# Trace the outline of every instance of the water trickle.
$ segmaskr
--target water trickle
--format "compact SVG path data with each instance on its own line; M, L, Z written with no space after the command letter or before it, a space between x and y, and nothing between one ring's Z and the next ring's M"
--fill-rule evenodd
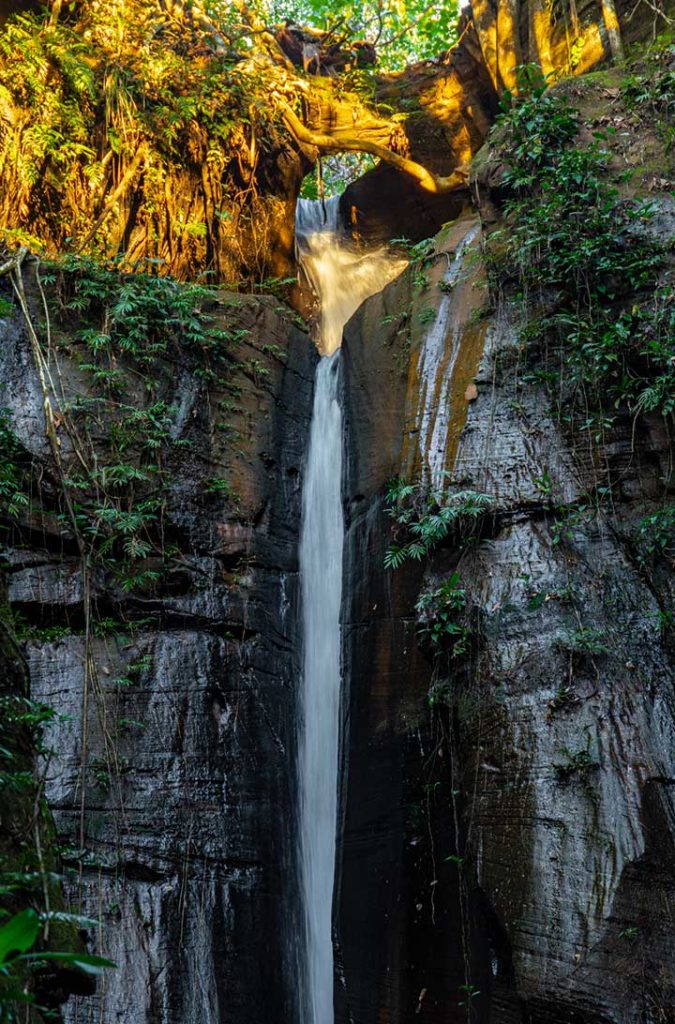
M324 354L317 367L307 466L305 472L299 557L303 611L303 677L298 749L298 776L300 815L299 844L300 882L304 921L304 1008L301 1024L334 1024L332 914L335 867L341 686L341 648L340 619L344 525L341 495L342 461L342 417L338 387L340 348L344 325L365 298L380 290L404 267L402 261L394 261L382 250L365 254L348 245L339 227L338 198L321 202L299 201L296 220L297 255L320 304L318 349Z
M478 227L474 225L469 228L457 247L454 258L444 275L444 293L434 321L427 334L419 354L418 369L420 384L420 398L418 432L418 443L423 467L422 476L435 490L443 487L450 416L450 391L461 338L461 329L456 325L452 330L452 342L449 349L447 344L453 312L452 289L457 282L464 265L466 249L472 244L478 233Z

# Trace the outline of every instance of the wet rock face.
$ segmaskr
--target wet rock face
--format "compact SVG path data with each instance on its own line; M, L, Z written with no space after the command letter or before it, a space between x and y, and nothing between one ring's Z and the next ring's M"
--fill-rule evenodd
M666 591L656 586L649 568L637 563L630 537L638 513L661 491L668 458L667 442L653 423L642 426L631 443L628 423L608 438L604 456L616 503L612 514L596 516L584 506L598 473L585 454L573 451L549 413L547 395L520 382L507 357L515 326L505 323L494 327L477 380L480 397L472 408L457 458L463 478L499 497L499 523L490 544L477 546L462 562L462 575L480 619L481 647L473 667L473 707L462 723L466 778L474 779L474 797L466 809L477 881L509 938L512 977L506 981L498 971L495 986L497 1008L506 988L514 1005L525 1000L534 1020L638 1021L673 1002L672 939L666 940L673 887L664 868L673 858L672 803L674 708L672 655L663 632L661 613ZM583 511L550 516L541 512L541 466L545 466L561 503ZM657 851L651 837L661 834Z
M84 584L79 556L62 522L54 529L33 511L7 554L10 601L33 631L25 646L32 698L52 705L60 717L49 732L46 792L70 866L76 869L67 887L73 904L103 922L100 935L90 934L90 947L116 961L93 999L70 1001L66 1021L122 1021L126 1024L242 1024L295 1019L296 936L294 864L296 685L298 674L297 613L297 559L302 465L307 437L315 356L307 338L270 301L240 299L239 326L246 334L236 355L236 407L223 417L217 393L188 371L173 374L169 399L176 437L192 441L175 455L165 527L179 549L155 590L144 596L125 594L114 580L95 567L89 579L96 622L88 640L84 630ZM41 400L21 323L2 322L2 406L9 409L19 440L36 455L35 475L46 457ZM205 479L227 478L235 498L205 492ZM82 381L65 356L60 365L66 391Z
M464 219L445 234L430 260L405 272L381 294L368 301L346 327L342 358L348 458L345 499L348 530L345 539L344 613L345 721L344 835L338 872L339 886L337 1021L346 1022L446 1021L464 980L464 950L458 922L462 901L456 865L446 859L455 853L455 825L448 797L452 768L438 723L430 714L427 699L432 669L417 644L413 607L421 582L421 569L393 574L383 569L391 523L384 510L383 492L387 481L413 467L419 472L424 456L416 442L425 410L420 405L424 343L429 331L430 309L436 311L447 295L449 322L466 325L469 293L482 294L480 277L457 283L452 295L440 289L458 249L476 228L476 220ZM439 381L427 380L429 413L437 402L435 383L442 388L448 360L439 358ZM450 438L467 409L462 395L463 408L455 424L439 425L437 434ZM479 351L468 371L459 365L457 379L472 380Z
M462 250L473 226L460 220L422 270L415 265L358 313L347 329L343 362L348 447L345 648L350 703L345 736L349 765L344 787L345 829L342 857L340 925L343 1006L339 1021L448 1020L465 1013L467 977L475 1019L496 1024L630 1024L669 1019L675 1000L671 917L673 909L675 676L663 613L673 606L673 574L667 563L643 564L632 541L637 520L662 503L672 453L661 421L618 422L597 452L579 444L555 418L549 396L535 378L523 380L519 319L508 304L491 314L474 241ZM427 697L433 668L417 642L414 606L426 570L414 563L393 573L382 568L392 524L383 509L384 484L393 476L432 481L446 470L457 485L492 494L496 505L479 543L464 550L442 545L426 568L427 579L460 570L477 641L464 665L448 675L448 706L430 714ZM613 507L598 514L586 499L599 482L612 487ZM457 885L456 856L463 857L464 886ZM440 347L433 347L445 316Z

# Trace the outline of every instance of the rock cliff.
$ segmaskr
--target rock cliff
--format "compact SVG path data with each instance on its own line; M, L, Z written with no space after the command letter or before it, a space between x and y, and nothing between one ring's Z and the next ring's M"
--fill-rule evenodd
M490 172L477 172L484 227L469 211L436 239L436 247L360 310L346 329L343 359L348 448L345 641L349 702L340 910L344 998L341 1021L467 1019L495 1022L628 1022L669 1020L674 1006L672 961L673 763L672 539L655 560L640 556L639 523L672 500L672 439L662 415L617 419L595 442L574 432L546 384L547 353L529 341L521 296L487 287L485 234L504 228ZM490 495L491 511L471 539L449 535L427 562L384 571L385 553L397 536L385 487L396 476L432 487ZM440 664L420 633L419 594L456 572L461 575L469 644L463 655ZM613 78L599 76L568 92L597 123L609 98L618 124L625 116ZM670 247L674 210L668 192L656 191L657 234ZM616 166L631 166L626 146L641 144L617 139ZM633 188L649 188L650 172L639 164Z
M525 309L512 274L495 272L514 194L499 153L487 148L477 158L471 193L422 203L391 169L373 172L346 192L342 211L361 236L393 234L392 210L416 240L452 219L400 277L362 307L346 327L341 373L345 423L344 727L335 912L336 1018L340 1024L476 1021L495 1024L663 1024L675 1018L672 920L675 852L672 539L641 547L642 525L672 501L672 413L616 414L592 436L571 429L551 376L550 354L534 323L556 308ZM228 341L224 382L218 337L204 359L181 340L145 361L116 350L106 362L54 281L47 290L59 327L47 335L34 265L26 265L25 286L46 361L35 363L35 339L4 283L0 298L0 401L13 435L28 501L5 527L3 567L12 619L28 666L31 697L57 709L46 735L45 792L59 832L71 903L102 922L87 942L117 963L92 998L70 1000L65 1020L138 1024L276 1024L298 1020L300 933L294 854L296 822L295 751L299 665L297 553L303 472L316 354L289 310L270 297L223 294L208 314ZM583 4L575 11L505 2L476 5L460 50L417 72L417 102L439 123L432 143L409 132L412 155L443 155L433 170L443 173L483 145L500 93L525 58L574 72L593 70L611 51L612 5ZM604 70L565 86L567 99L582 108L582 143L610 128L612 174L621 178L622 202L648 196L658 207L641 227L672 247L675 212L667 145L625 101L624 79ZM451 533L427 557L385 570L385 557L398 532L386 486L393 478L488 496L489 509L466 535ZM442 661L436 656L418 598L461 575L460 652ZM130 579L126 526L134 513L148 550L133 555L142 577ZM82 501L81 461L106 498L94 521ZM620 3L626 44L646 32ZM381 99L401 84L381 82ZM293 189L302 163L293 153Z
M276 301L223 295L223 312L215 317L240 336L226 396L186 362L154 366L171 414L172 465L163 528L174 549L157 585L131 596L106 568L94 567L87 581L70 526L54 516L53 464L45 440L43 400L22 317L0 320L2 399L29 467L31 502L4 557L9 599L23 639L32 699L56 708L57 718L47 731L46 794L72 874L66 888L72 905L102 922L99 935L89 934L90 944L116 962L93 999L70 1001L66 1020L234 1022L293 1019L297 904L292 857L295 807L294 764L297 675L297 547L301 478L315 356L306 336ZM50 369L59 373L59 409L86 393L79 347L67 336ZM96 456L109 459L106 432L93 440ZM69 472L76 457L66 436L62 455ZM228 400L227 432L220 429L223 400ZM226 493L208 483L227 476ZM122 361L122 373L133 379L135 369Z

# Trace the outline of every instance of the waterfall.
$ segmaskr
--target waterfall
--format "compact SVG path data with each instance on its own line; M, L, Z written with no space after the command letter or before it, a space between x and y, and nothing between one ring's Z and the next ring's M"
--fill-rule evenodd
M303 524L300 547L300 566L303 604L304 645L303 720L300 747L301 875L306 931L308 1024L333 1024L333 957L331 920L335 864L340 688L340 609L342 586L343 519L341 502L342 420L337 390L339 352L320 360L317 370L309 452L303 495Z
M296 219L297 256L320 304L318 348L323 355L317 366L308 456L305 474L299 559L303 610L303 674L298 749L298 774L300 817L298 847L304 923L304 1009L301 1024L334 1024L332 914L335 869L341 697L340 620L344 526L341 493L342 469L342 417L338 388L339 363L343 326L365 298L380 290L406 264L391 259L383 249L364 254L348 244L339 227L339 199L322 202L299 201Z

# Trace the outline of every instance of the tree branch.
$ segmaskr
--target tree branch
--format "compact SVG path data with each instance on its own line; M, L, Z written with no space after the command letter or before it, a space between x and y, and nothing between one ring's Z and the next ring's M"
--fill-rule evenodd
M458 190L467 186L468 179L468 165L463 165L457 168L448 176L438 176L429 171L420 164L378 144L357 136L336 138L330 135L311 131L300 120L289 106L285 105L283 111L285 124L298 142L321 149L337 152L351 151L368 153L392 165L415 180L423 190L433 193L443 193Z

